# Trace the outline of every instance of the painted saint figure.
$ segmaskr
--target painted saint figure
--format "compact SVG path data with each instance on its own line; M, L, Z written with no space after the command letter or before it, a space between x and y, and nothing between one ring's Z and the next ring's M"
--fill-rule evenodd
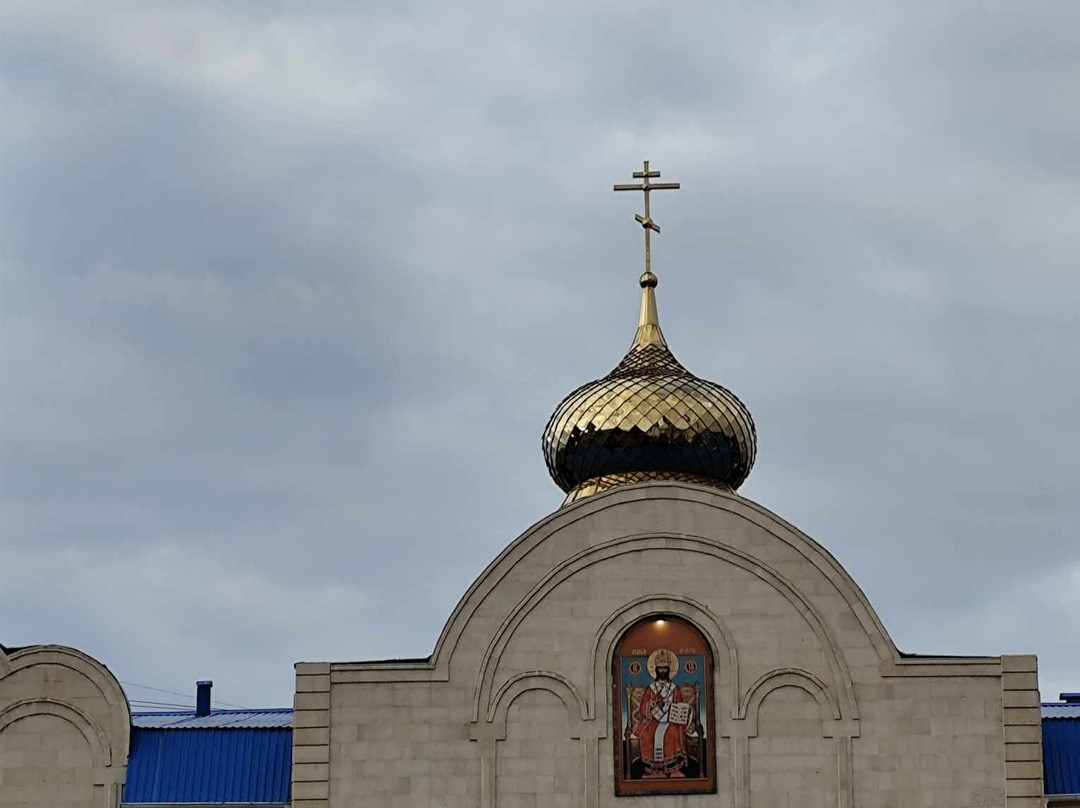
M680 690L671 679L672 670L678 670L678 657L668 649L658 649L649 656L647 666L653 681L643 694L636 712L633 733L640 745L641 757L646 770L645 777L663 777L680 778L685 777L682 771L687 762L686 743L689 706L683 698Z

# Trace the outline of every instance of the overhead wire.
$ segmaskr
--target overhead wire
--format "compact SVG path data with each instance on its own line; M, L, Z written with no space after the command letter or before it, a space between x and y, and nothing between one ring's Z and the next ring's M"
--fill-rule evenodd
M131 700L129 704L134 707L141 708L169 708L189 710L194 706L187 704L179 704L163 702Z
M122 680L120 680L120 684L129 686L176 696L186 699L192 698L189 693L187 694L176 691L159 688ZM217 699L213 700L218 704L241 709L249 709L240 705L224 701ZM176 705L182 707L194 707L194 705L187 704L185 705Z
M167 694L179 696L186 699L190 698L190 693L183 693L176 691L168 690L156 687L144 685L128 681L120 680L121 684Z

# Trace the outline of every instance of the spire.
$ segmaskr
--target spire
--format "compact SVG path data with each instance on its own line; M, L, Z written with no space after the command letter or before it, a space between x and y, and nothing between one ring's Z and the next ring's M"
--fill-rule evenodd
M647 272L641 275L639 282L642 289L640 308L639 323L630 350L640 349L650 345L661 346L667 348L667 344L659 324L655 295L655 289L658 284L658 278L651 272Z
M614 191L642 191L644 195L644 215L635 214L635 220L643 227L645 238L645 271L639 279L642 291L638 328L631 346L631 351L652 345L668 347L659 325L654 289L658 284L658 279L651 269L651 233L660 233L660 228L651 217L650 192L656 190L676 190L680 188L680 183L654 183L650 181L661 176L661 171L650 170L649 161L643 161L643 171L633 173L633 177L642 181L634 184L614 184Z

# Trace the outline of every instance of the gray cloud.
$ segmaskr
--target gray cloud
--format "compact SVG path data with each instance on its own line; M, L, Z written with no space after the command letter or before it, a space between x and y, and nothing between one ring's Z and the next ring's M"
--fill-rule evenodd
M614 366L632 335L641 247L629 220L638 203L606 190L647 156L685 190L657 198L660 315L677 356L694 371L732 387L756 414L762 451L744 492L805 529L849 567L904 650L932 653L1039 652L1045 696L1080 683L1076 619L1077 432L1080 175L1076 9L1063 4L690 4L331 4L287 13L261 5L111 3L82 16L61 4L9 4L0 14L0 235L3 488L4 643L70 642L102 657L123 679L187 692L193 678L214 676L223 699L244 704L288 704L292 661L426 654L465 587L501 547L560 501L539 457L539 431L562 394Z

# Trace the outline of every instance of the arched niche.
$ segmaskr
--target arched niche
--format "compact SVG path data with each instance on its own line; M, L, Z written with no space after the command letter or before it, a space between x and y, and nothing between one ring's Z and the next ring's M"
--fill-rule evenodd
M571 682L562 675L548 671L529 671L513 677L504 684L496 695L486 718L487 722L495 727L495 737L501 739L505 737L506 719L508 710L515 699L523 693L532 690L543 690L551 693L563 703L571 733L570 737L577 739L582 737L582 723L585 718L585 703L580 694Z
M746 734L751 737L757 735L757 723L761 704L770 693L782 687L792 687L805 691L817 703L822 723L822 737L832 737L832 725L841 719L840 707L836 697L829 689L827 685L811 672L794 668L784 668L768 672L760 677L749 689L740 705L739 717L746 720Z
M714 674L714 654L706 634L690 621L676 614L660 613L637 620L622 632L615 645L610 661L615 794L621 795L715 793L717 785Z
M508 681L497 692L484 722L472 726L469 737L480 744L480 782L481 808L535 804L539 797L568 796L586 791L589 761L584 731L585 701L569 679L555 672L538 670L521 673ZM512 717L518 709L517 721ZM527 776L515 776L527 771Z
M105 733L96 722L80 710L56 700L50 699L29 699L12 703L0 711L0 733L20 720L35 716L44 715L56 717L74 726L87 742L96 768L103 768L112 765L112 751Z
M729 718L736 718L739 701L739 666L737 650L732 637L719 618L705 605L685 596L668 593L660 593L643 597L622 605L605 619L594 634L590 660L592 675L587 694L587 704L590 718L595 718L600 736L605 738L610 721L608 689L610 681L609 661L619 640L628 629L642 619L671 614L687 621L705 635L714 654L714 677L719 735L725 738L729 733Z

